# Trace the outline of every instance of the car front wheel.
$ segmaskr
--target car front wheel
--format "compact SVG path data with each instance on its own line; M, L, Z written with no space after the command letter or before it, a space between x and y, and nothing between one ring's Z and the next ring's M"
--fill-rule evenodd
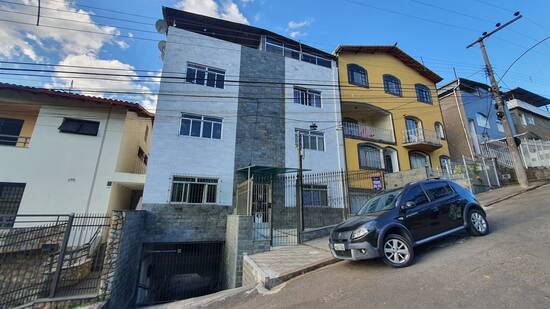
M489 225L484 214L479 210L475 209L474 209L469 212L468 221L468 225L470 234L476 236L483 236L488 234L489 230Z
M387 264L391 266L399 268L408 266L412 263L414 256L414 252L409 240L401 235L395 234L390 234L385 238L383 246L383 261Z

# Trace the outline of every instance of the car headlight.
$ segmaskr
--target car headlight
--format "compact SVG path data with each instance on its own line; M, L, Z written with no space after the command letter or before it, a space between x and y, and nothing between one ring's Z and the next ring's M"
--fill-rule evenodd
M368 223L363 225L354 231L352 233L351 238L353 239L357 239L362 237L373 231L375 226L374 222L370 222Z

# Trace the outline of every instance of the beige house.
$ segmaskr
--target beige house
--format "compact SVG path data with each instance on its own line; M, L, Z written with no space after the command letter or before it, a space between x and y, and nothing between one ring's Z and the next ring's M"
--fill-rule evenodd
M0 220L4 220L3 225L10 224L10 216L17 214L105 213L118 209L134 209L141 200L145 178L153 120L153 115L136 103L88 96L39 88L27 87L0 83Z

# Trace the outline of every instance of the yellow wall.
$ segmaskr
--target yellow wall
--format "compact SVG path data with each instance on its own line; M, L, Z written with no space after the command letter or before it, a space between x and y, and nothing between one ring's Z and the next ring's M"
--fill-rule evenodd
M20 135L22 137L32 137L32 135L39 112L40 107L31 105L17 105L5 104L7 105L0 104L0 118L18 119L24 121L23 124ZM24 147L29 145L24 145L24 141L20 140L16 146Z
M403 132L405 128L405 116L412 116L421 120L423 129L434 131L435 121L444 124L437 95L435 84L420 74L415 70L407 66L400 60L389 54L381 53L374 54L341 52L338 56L339 75L342 105L346 105L346 102L367 103L384 109L392 114L394 129L397 145L374 143L382 147L391 146L398 150L399 170L409 170L410 166L408 154L411 149L406 148L401 146L403 142ZM369 89L348 84L347 66L351 63L358 64L367 70ZM347 138L345 142L347 166L348 170L355 170L359 169L357 145L367 141ZM400 79L402 88L402 98L384 92L383 85L383 74L390 74ZM432 105L416 101L415 83L425 84L430 90L432 97ZM432 152L425 152L430 156L433 169L440 169L439 158L442 154L448 156L448 148L446 140L442 140L442 147Z

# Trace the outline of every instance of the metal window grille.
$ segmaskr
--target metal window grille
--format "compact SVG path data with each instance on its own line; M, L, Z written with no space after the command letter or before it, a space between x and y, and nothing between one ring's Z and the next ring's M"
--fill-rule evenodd
M176 203L184 203L199 204L216 203L217 199L217 189L218 179L190 177L179 177L177 176L173 178L172 187L171 202Z

